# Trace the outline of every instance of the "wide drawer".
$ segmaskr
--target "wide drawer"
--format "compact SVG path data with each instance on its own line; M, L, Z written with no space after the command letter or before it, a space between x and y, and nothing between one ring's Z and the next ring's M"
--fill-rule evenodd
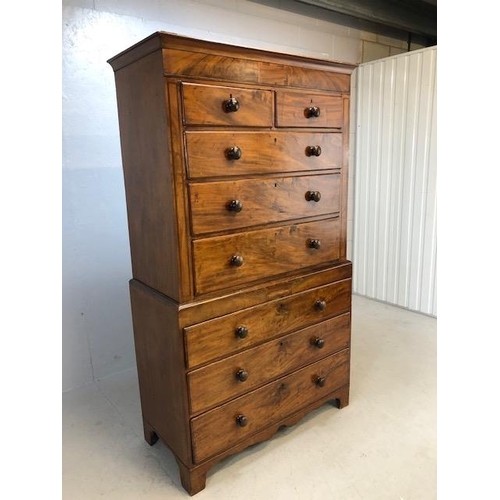
M258 90L190 84L183 83L182 87L184 111L184 123L188 125L205 125L257 126L270 127L273 123L273 95L271 91L265 90Z
M218 231L243 228L269 223L329 214L338 214L340 210L340 172L334 174L310 176L267 178L201 183L191 183L189 187L193 234L197 235Z
M341 133L289 132L280 131L274 132L227 132L187 131L186 135L187 165L189 178L243 175L320 170L331 168L340 168L342 164L342 137ZM319 146L321 150L319 156L310 153L319 151L312 150L311 146Z
M349 378L349 348L337 353L245 395L192 419L191 423L193 454L195 463L201 462L241 441L262 429L298 411L305 406L348 384Z
M336 261L340 258L340 217L313 222L296 224L229 235L193 240L193 247L196 293L200 294L249 283L253 281Z
M343 125L343 97L332 95L310 94L292 91L284 91L278 90L276 96L276 112L277 126L282 127L326 127L341 128Z
M351 304L351 279L343 280L258 305L184 328L187 363L189 368L193 368L207 362L242 351L284 334L321 322L349 311Z
M188 379L191 413L198 413L226 400L240 395L282 375L345 348L349 346L350 334L350 314L346 313L340 316L265 343L253 348L188 373Z

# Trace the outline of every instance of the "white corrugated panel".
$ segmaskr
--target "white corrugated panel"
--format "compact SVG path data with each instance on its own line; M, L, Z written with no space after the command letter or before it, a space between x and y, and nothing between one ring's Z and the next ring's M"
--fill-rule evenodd
M437 47L432 47L360 65L356 71L355 151L354 158L354 203L352 249L353 271L353 292L431 315L437 316L436 295L436 68Z

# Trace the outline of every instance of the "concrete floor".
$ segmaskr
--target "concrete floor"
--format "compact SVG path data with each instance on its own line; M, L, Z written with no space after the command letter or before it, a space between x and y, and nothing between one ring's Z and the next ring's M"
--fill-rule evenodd
M327 404L306 417L295 426L278 432L272 440L252 447L221 462L208 473L206 489L195 496L197 500L215 499L220 500L358 500L431 500L436 498L436 319L360 297L353 296L351 393L349 406L341 410ZM63 500L115 499L120 500L172 500L190 498L180 485L176 464L169 450L160 442L151 448L143 439L137 377L134 369L63 394Z

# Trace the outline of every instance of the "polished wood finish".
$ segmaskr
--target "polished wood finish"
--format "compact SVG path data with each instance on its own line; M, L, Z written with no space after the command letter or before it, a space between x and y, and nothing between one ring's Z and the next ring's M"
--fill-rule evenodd
M144 427L146 441L152 445L156 440L155 434L165 441L179 459L186 463L190 461L190 450L189 415L185 397L187 390L187 383L184 373L183 341L182 332L176 327L177 319L177 309L176 304L132 279L130 286L135 345ZM161 403L168 400L168 405Z
M242 285L266 277L275 276L292 271L299 271L306 268L333 263L340 259L340 218L335 218L314 222L296 224L209 238L197 239L193 241L193 252L195 271L195 289L198 294ZM307 242L311 239L319 239L324 243L319 250L309 248ZM243 263L239 266L231 265L232 257L241 257Z
M184 122L188 125L202 125L206 126L215 125L270 127L273 121L273 93L268 90L253 90L203 85L183 84L181 88L184 107ZM225 110L224 103L231 98L236 99L239 104L238 110L233 112Z
M201 368L190 372L188 378L191 407L191 413L195 414L264 384L284 373L289 372L349 346L350 332L350 317L348 313L342 315L244 351ZM242 382L235 374L244 369L248 376ZM272 332L269 337L275 336L277 332Z
M206 177L254 175L270 173L314 171L341 168L343 160L342 134L338 133L312 132L256 131L216 132L186 131L186 141L189 177L193 179ZM241 149L241 157L237 160L232 160L227 157L227 150L235 145ZM322 152L319 157L307 156L306 150L309 145L320 145Z
M220 231L248 228L269 223L340 213L340 190L341 174L337 174L296 177L280 177L260 179L251 179L224 181L205 183L191 183L189 187L190 196L193 234L197 235ZM320 190L325 185L329 186L318 202L308 201L306 194L312 189Z
M190 368L242 350L256 345L280 335L302 328L306 326L349 311L351 304L351 279L338 282L274 300L224 316L216 317L208 321L190 326L185 328L185 337L187 353L187 363ZM248 330L248 335L243 339L236 336L235 331L240 326L245 326ZM325 309L319 310L314 306L319 299L326 303Z
M277 126L282 127L329 127L342 128L343 124L343 101L342 97L330 95L318 94L307 94L302 92L292 91L278 91L276 96L277 102ZM310 116L308 110L312 107L316 108L316 116Z
M132 260L131 301L145 440L150 446L160 440L174 452L184 489L193 495L205 487L207 471L223 458L270 437L282 426L293 425L319 405L334 399L340 408L349 403L351 264L346 259L347 177L350 65L202 41L159 32L109 60L115 72Z
M194 462L198 463L208 458L261 429L293 412L297 408L301 407L347 384L349 377L349 353L346 349L323 360L319 361L236 399L192 419L191 423L193 436ZM234 421L238 414L244 414L248 420L248 425L240 426ZM320 386L314 382L318 376L324 377L324 384Z
M176 231L176 212L172 209L158 212L156 206L173 207L173 186L170 180L172 165L170 158L170 144L164 140L168 133L164 83L161 73L162 62L161 54L153 53L136 62L135 66L127 66L116 74L116 81L123 165L126 192L129 234L133 276L139 280L175 299L179 299L179 264L177 251L178 239ZM137 99L137 95L142 95L142 99Z

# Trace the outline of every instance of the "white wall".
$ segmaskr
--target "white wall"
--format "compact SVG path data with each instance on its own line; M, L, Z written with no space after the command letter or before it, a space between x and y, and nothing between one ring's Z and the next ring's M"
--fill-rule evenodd
M332 22L336 17L317 8L289 0L258 3L245 0L63 0L63 7L63 330L63 389L67 390L135 366L128 288L131 272L113 71L105 60L156 31L163 30L204 39L354 63L404 50L406 42ZM280 9L267 4L280 5Z
M355 154L354 211L354 225L352 253L353 267L353 292L431 315L437 315L436 278L437 222L436 189L437 160L436 141L437 135L436 112L436 67L437 47L425 49L360 65L356 72Z

